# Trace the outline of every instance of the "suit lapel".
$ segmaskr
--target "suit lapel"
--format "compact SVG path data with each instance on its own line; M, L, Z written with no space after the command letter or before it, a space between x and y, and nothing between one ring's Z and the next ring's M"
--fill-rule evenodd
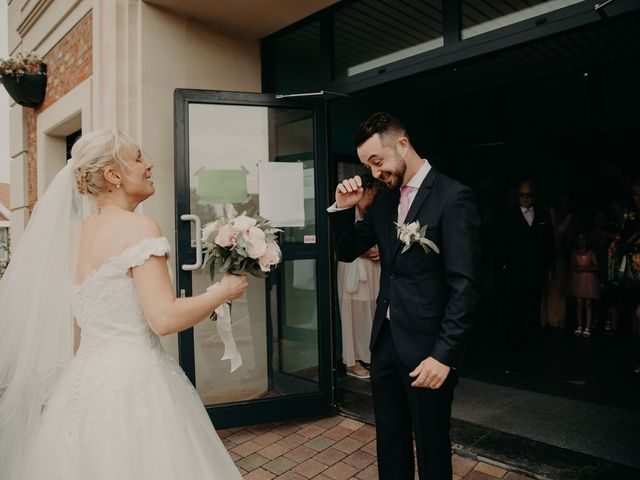
M423 181L412 203L404 223L407 224L414 221L423 204L431 192L433 184L438 174L437 170L432 167ZM403 245L396 233L395 224L394 227L394 236L395 244L392 255L391 264L393 264L395 258ZM393 222L397 222L397 202L396 204L395 217ZM397 195L399 202L399 192Z
M397 229L395 223L397 221L398 211L398 207L400 196L399 189L394 191L389 191L389 200L387 203L387 216L385 221L388 225L387 230L388 239L387 239L391 255L393 255L395 249L397 238Z
M522 225L527 228L527 229L532 227L534 225L535 221L535 209L534 212L534 216L532 222L530 226L520 206L518 206L518 211L521 221Z

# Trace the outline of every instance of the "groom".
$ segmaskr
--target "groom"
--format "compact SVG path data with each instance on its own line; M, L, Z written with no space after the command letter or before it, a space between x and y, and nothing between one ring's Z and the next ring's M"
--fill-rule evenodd
M384 480L408 480L414 478L414 459L412 441L415 436L419 477L424 480L451 480L452 472L449 430L453 390L458 381L455 369L461 360L464 339L472 321L472 312L478 298L479 262L479 221L473 191L434 169L416 153L402 124L388 113L377 113L361 124L356 137L357 152L360 160L387 188L381 190L362 221L354 223L354 207L363 194L360 177L356 176L342 181L336 189L336 204L329 209L338 260L350 262L378 243L382 270L371 339L371 378L376 424L379 479ZM421 227L427 225L426 236L438 248L427 251L412 242L406 253L395 224L407 224L418 221Z

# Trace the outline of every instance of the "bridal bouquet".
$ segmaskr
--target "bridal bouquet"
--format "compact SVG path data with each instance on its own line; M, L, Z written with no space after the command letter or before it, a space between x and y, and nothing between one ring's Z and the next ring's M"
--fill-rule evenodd
M202 238L206 245L206 251L203 268L209 268L211 280L215 279L216 273L248 274L258 277L263 277L281 262L282 254L276 240L279 230L270 226L269 221L259 216L254 218L243 213L238 216L231 215L207 224L202 228ZM217 331L224 344L225 349L222 360L231 360L231 373L242 365L242 359L232 335L230 309L232 303L228 302L221 305L209 316L216 324ZM208 288L216 288L218 283Z
M271 270L280 263L282 255L277 242L277 233L282 230L270 226L269 221L259 216L254 218L243 213L237 216L224 217L204 226L202 232L202 239L206 246L206 251L203 268L209 268L211 279L214 279L216 272L220 273L229 272L233 274L250 274L254 276L263 278ZM212 318L216 317L214 311Z

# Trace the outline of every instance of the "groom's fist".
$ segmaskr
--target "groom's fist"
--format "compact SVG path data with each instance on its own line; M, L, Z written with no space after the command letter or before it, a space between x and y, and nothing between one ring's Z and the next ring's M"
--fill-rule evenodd
M336 190L336 206L339 208L347 208L355 206L362 197L364 192L360 176L357 175L351 178L346 179L339 183Z

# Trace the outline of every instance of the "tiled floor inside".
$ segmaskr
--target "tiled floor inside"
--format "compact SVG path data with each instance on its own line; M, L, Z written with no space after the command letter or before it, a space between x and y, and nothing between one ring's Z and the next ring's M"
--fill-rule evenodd
M338 415L323 418L239 428L218 430L219 435L246 480L269 480L273 479L300 480L308 479L325 480L362 480L377 479L376 444L375 427ZM454 454L453 459L453 480L492 480L496 479L523 480L530 478L498 466Z

